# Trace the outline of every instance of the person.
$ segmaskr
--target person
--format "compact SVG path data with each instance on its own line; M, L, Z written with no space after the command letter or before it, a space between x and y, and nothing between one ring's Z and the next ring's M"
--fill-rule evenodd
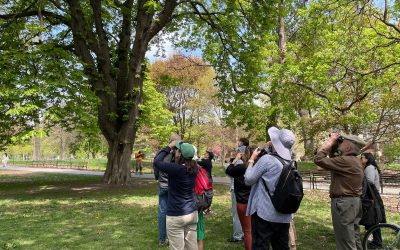
M379 168L372 153L366 152L365 152L361 154L361 162L364 167L364 174L368 182L372 184L376 187L376 190L380 191L380 175L379 177L380 172ZM382 240L381 231L376 229L373 233L373 237L372 242L368 243L368 247L369 249L373 249L378 248L382 246ZM374 225L369 225L371 226L365 226L366 231ZM381 205L382 210L384 210L383 201ZM375 194L379 197L379 191ZM381 200L380 198L377 200Z
M168 245L168 241L166 229L166 217L168 197L168 174L160 170L153 165L155 178L158 182L159 186L158 195L158 227L159 241L159 245ZM175 147L168 155L164 157L163 161L171 163L171 162L175 162ZM174 133L170 136L169 143L171 143L174 141L180 140L182 138L177 134Z
M169 241L170 249L180 249L197 250L197 232L198 214L196 201L194 193L195 182L197 171L197 165L193 158L195 153L193 145L179 141L174 140L166 147L161 150L154 159L154 167L168 174L168 197L166 222L167 234ZM164 159L175 147L175 163L163 161Z
M286 162L292 160L292 148L295 142L295 137L292 131L285 129L279 129L275 127L268 128L268 134L271 139L267 144L267 153L258 158L260 152L259 148L254 151L248 162L248 166L244 177L246 185L251 185L251 189L247 211L247 214L252 216L252 233L253 241L252 246L254 250L263 249L269 249L271 244L272 249L289 249L289 229L290 223L294 214L284 214L277 211L273 205L270 197L264 185L265 184L268 188L271 194L273 194L283 168L283 165L278 158L282 159ZM253 166L253 165L257 159L257 163Z
M252 238L251 217L246 215L247 206L250 193L251 187L245 184L244 175L246 171L247 165L247 161L250 157L250 150L248 146L240 145L237 150L238 150L236 157L233 161L227 168L225 172L228 175L234 178L234 190L237 204L236 207L242 229L244 235L245 249L250 250L252 245ZM241 138L240 141L249 141L245 138Z
M203 167L207 172L210 180L212 181L212 170L213 166L212 165L212 161L214 157L214 155L212 151L208 150L205 153L204 158L197 162L199 166Z
M142 161L144 157L144 153L143 155L142 151L138 151L135 155L136 165L136 175L138 174L138 170L140 171L140 175L142 175Z
M347 135L334 132L330 136L326 143L319 149L314 157L314 163L320 167L331 171L331 182L329 191L331 200L331 212L333 227L335 235L336 247L339 250L362 249L360 238L359 225L362 215L362 207L360 197L362 193L362 183L364 175L363 167L357 156L360 152L360 150L366 143L361 139L354 135Z
M204 246L205 231L203 210L202 209L198 209L198 214L197 233L197 240L198 250L203 250ZM194 155L193 160L197 162L199 160L198 156L198 152L197 147L193 146L194 148ZM202 167L198 165L198 168Z
M232 237L227 240L229 242L234 243L238 243L243 241L243 233L242 229L238 215L237 210L236 196L234 190L234 178L228 175L228 176L230 180L231 203L231 210L232 218L233 232ZM229 162L225 161L224 167L226 171L228 166L232 163L235 158L233 157L229 159Z
M7 166L9 159L8 155L9 154L5 153L2 158L2 163L3 167L7 167Z

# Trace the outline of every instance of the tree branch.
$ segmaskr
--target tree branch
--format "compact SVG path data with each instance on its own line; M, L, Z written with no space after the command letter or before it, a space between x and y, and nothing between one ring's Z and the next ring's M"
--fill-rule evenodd
M158 34L161 30L161 29L165 27L172 19L172 15L177 5L177 1L175 0L166 0L164 6L163 10L156 16L152 22L149 30L147 38L149 42L156 34Z
M99 61L99 65L97 65L102 67L102 70L105 75L109 75L111 70L110 49L109 50L108 39L106 33L104 30L102 20L102 14L101 1L99 0L90 0L90 4L92 7L95 26L98 39L98 47L97 60Z
M34 10L29 10L22 12L18 13L6 14L0 15L0 19L4 19L6 20L22 18L26 17L37 16L38 14L38 10L36 9ZM53 13L48 11L42 10L41 13L44 16L49 18L53 18L60 21L60 23L62 23L68 26L70 26L70 21L65 17L61 15Z
M337 64L343 67L347 70L351 72L355 73L363 77L364 76L365 76L377 73L377 72L382 71L391 67L395 65L400 65L400 62L393 62L395 63L391 63L383 67L367 72L360 72L353 69L351 69L344 65L339 63Z
M94 37L88 37L84 27L87 23L85 19L81 8L79 4L78 0L67 0L70 8L71 16L71 30L72 30L75 49L75 52L82 60L87 66L87 73L92 76L96 77L95 71L95 65L94 60L90 52L90 47L87 45L91 43L93 51L98 51L97 47L93 41Z
M374 15L374 17L381 21L383 23L387 26L391 27L392 28L398 33L400 33L400 27L396 26L396 25L389 22L385 19L380 17L379 15Z
M134 0L127 0L121 7L122 20L121 31L119 34L119 42L117 48L117 61L116 63L119 70L117 80L118 83L125 81L127 78L128 72L129 52L131 43L132 27L132 21L133 17L132 12Z

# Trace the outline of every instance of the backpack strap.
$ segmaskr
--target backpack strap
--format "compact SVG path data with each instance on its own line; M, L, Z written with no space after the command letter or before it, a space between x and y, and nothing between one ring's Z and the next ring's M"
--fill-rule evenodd
M273 153L269 155L273 156L281 162L281 163L283 167L285 163L286 164L285 160L277 154ZM266 184L264 179L263 179L261 175L262 182L270 198L271 199L272 199L271 196L270 192Z
M274 153L270 154L270 155L275 157L282 165L283 167L286 163L287 165L287 160L284 159L276 153ZM261 175L261 177L262 181L265 188L270 198L271 198L271 195L269 190L266 184L264 179L262 177Z
M265 182L265 181L262 177L261 175L262 182L266 190L268 195L270 198L271 200L272 198L270 192Z
M269 155L273 156L280 161L282 165L285 165L287 161L287 160L284 159L276 153L273 153Z

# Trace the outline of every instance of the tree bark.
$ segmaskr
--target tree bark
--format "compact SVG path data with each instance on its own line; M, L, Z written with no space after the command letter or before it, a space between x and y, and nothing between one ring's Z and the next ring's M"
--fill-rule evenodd
M304 156L300 157L304 160L312 159L313 158L315 146L314 142L314 138L313 134L311 130L310 121L310 112L305 109L301 109L297 111L299 115L301 120L301 132L303 139L303 144L305 152Z
M124 184L128 183L131 178L130 172L131 166L130 166L132 150L133 150L133 143L119 143L115 141L113 142L109 142L109 151L107 157L108 161L107 164L107 168L103 177L103 182L110 184Z
M41 138L37 136L34 136L33 139L33 160L36 161L40 160L41 158L41 152L40 154L41 148Z
M276 34L278 35L278 42L277 40L278 45L280 58L279 59L279 64L283 64L285 60L286 56L287 49L286 47L287 41L286 36L285 21L283 15L283 13L280 13L277 22ZM270 141L270 138L268 134L268 129L273 126L277 126L279 117L278 109L276 108L279 104L277 100L276 88L272 88L270 98L271 106L274 110L268 118L267 122L266 123L266 141ZM278 5L278 8L281 12L284 7L284 3L283 0L281 0ZM283 83L282 81L278 81L278 89Z
M74 37L74 43L77 55L85 62L85 71L90 77L92 87L101 102L98 112L99 126L109 145L107 168L103 177L104 182L110 184L125 184L131 180L130 169L131 156L137 128L136 123L140 115L139 108L143 98L143 83L145 75L145 54L152 38L160 32L171 20L173 12L177 4L177 0L166 0L161 11L156 14L145 6L147 1L143 0L136 1L128 0L124 2L122 12L122 24L117 47L117 61L113 64L110 56L111 52L108 39L103 24L101 1L97 0L89 0L93 13L93 21L95 32L86 28L92 23L84 17L82 8L78 0L68 0L72 14L71 27ZM134 9L136 7L136 16L133 17ZM133 29L135 38L132 40ZM91 56L94 51L96 57Z
M33 159L34 161L38 161L41 160L41 138L42 137L34 135L36 136L33 136ZM35 126L35 130L38 131L39 131L41 127L39 123L36 123Z

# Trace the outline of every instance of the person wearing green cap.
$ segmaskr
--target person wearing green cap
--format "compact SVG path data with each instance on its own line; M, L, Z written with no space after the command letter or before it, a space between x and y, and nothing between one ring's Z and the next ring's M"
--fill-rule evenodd
M196 200L193 192L197 171L197 163L193 159L195 152L193 145L179 141L171 141L169 145L161 150L154 159L154 167L168 174L168 186L169 190L168 194L167 211L166 223L170 249L180 249L197 250L197 228L198 216ZM164 162L163 160L175 147L175 162Z

